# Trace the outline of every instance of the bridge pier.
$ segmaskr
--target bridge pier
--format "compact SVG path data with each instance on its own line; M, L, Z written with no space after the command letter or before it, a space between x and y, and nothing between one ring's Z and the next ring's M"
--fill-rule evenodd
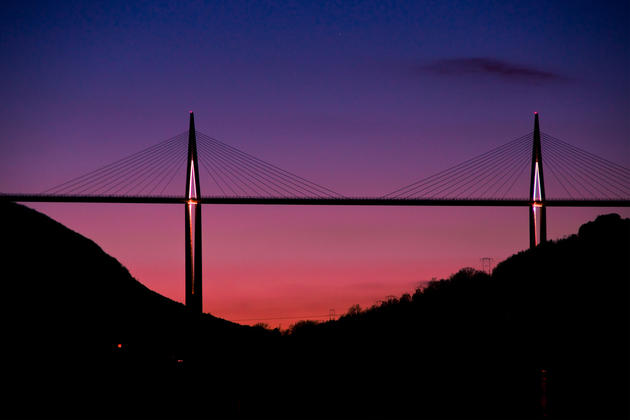
M202 297L202 233L201 220L202 222L200 183L199 179L196 138L193 112L191 110L190 117L188 151L186 188L185 220L185 304L192 312L201 314L203 310Z
M534 126L531 173L530 188L531 208L529 211L529 220L530 248L533 248L539 244L547 241L547 230L545 188L542 158L541 141L538 112L533 113L535 117Z

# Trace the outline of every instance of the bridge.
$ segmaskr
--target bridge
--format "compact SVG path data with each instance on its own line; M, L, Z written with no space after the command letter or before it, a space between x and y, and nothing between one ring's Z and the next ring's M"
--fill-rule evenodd
M185 213L185 304L193 312L202 313L202 239L201 210L203 204L366 206L459 206L528 207L530 248L547 240L546 207L630 207L630 169L600 157L540 131L538 113L534 114L534 130L505 144L431 176L423 178L382 196L372 197L349 197L266 162L196 130L194 115L191 111L187 131L127 157L36 194L0 194L0 200L24 202L184 204ZM184 173L186 178L184 194L169 194L173 188L173 180ZM201 177L207 177L210 194L201 195ZM549 196L546 189L550 186L562 195ZM528 187L528 194L510 198L514 191L522 192ZM551 176L551 183L545 184L545 169ZM543 167L543 144L548 165Z

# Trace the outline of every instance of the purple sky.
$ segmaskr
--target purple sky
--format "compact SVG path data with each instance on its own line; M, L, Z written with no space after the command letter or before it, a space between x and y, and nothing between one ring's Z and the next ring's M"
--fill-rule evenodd
M5 2L0 13L0 95L0 192L38 192L187 130L189 110L194 110L198 129L246 152L347 195L381 195L501 145L534 129L532 111L539 111L543 131L630 168L630 7L627 2L450 1L420 2L211 2L67 2ZM368 306L384 296L412 290L421 281L450 274L462 266L480 266L479 257L504 258L528 246L526 209L205 207L204 212L204 310L229 319L266 319L328 314L330 307L342 314L353 302ZM93 240L126 265L142 283L174 299L183 300L183 210L173 206L83 205L33 205ZM603 212L616 211L630 217L627 209L549 209L549 236L554 239L576 231L579 225ZM270 325L287 324L292 320L269 320Z

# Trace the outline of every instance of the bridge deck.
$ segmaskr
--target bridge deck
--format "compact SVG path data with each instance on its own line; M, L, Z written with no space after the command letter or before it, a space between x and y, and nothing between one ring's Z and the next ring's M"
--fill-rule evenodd
M456 199L434 198L394 198L372 197L349 197L331 198L309 197L240 197L213 196L204 197L199 201L203 204L252 205L314 205L337 206L449 206L524 207L531 206L533 201L525 199ZM121 203L184 204L187 200L182 196L105 196L83 195L53 195L31 194L0 194L0 200L19 202L79 203ZM544 201L544 205L550 207L630 207L630 199L548 199Z

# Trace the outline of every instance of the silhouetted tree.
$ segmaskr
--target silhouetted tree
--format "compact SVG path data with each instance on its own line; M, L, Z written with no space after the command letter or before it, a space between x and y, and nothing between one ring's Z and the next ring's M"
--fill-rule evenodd
M346 313L346 315L351 317L360 315L362 311L362 310L361 306L359 304L355 304L350 307Z

